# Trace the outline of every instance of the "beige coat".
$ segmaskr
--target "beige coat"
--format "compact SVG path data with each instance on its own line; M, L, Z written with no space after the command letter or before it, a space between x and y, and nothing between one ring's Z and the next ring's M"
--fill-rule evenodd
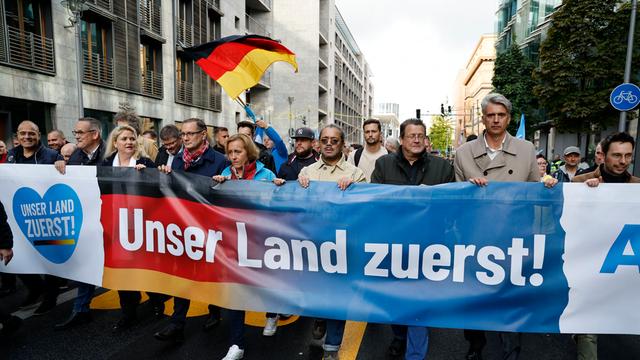
M490 181L505 182L538 182L540 179L536 158L535 149L532 143L527 141L516 138L507 133L502 149L493 160L489 158L483 137L464 144L457 149L454 164L455 173L457 181L466 181L472 178L484 177Z

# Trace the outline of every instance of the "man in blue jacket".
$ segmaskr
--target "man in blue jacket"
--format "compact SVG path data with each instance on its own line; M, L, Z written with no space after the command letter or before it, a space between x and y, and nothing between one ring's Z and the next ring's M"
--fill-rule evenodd
M280 171L281 165L287 161L288 153L287 147L282 139L276 130L263 120L258 120L256 123L257 126L264 129L265 135L263 138L263 142L266 148L270 151L275 163L276 170L275 175Z
M31 121L25 120L20 123L17 130L17 136L20 144L9 152L7 159L7 163L49 165L53 164L58 160L63 160L62 156L55 150L48 148L41 144L41 134L37 125ZM55 308L59 291L59 286L62 281L60 278L49 275L44 275L44 281L41 275L35 274L22 274L18 276L22 281L28 290L27 297L20 307L29 307L36 304L41 295L43 295L43 300L39 307L35 310L34 315L41 315Z
M220 174L229 164L226 158L211 147L207 135L207 129L203 119L191 118L183 121L180 135L182 139L183 147L181 151L175 155L171 167L164 165L158 167L159 172L168 173L172 171L192 173L209 177ZM190 300L176 297L174 301L174 310L168 326L154 334L155 338L162 341L170 341L178 343L184 341L184 329L187 313L190 306ZM217 306L209 305L209 317L203 327L205 331L210 330L219 323L220 315L220 310Z
M67 165L96 166L102 163L106 149L106 144L102 141L101 132L102 125L99 120L89 117L79 119L76 123L72 132L77 144L77 148L71 155L66 164L64 160L56 161L55 166L61 174L65 174ZM55 330L63 330L75 327L92 321L90 310L90 304L95 292L95 285L83 283L78 283L78 291L75 299L71 316L65 321L55 325Z

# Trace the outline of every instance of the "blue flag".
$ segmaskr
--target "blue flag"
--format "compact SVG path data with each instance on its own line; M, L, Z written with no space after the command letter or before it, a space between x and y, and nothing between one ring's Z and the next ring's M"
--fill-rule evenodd
M516 136L516 138L523 139L525 138L525 117L523 113L521 116L521 118Z

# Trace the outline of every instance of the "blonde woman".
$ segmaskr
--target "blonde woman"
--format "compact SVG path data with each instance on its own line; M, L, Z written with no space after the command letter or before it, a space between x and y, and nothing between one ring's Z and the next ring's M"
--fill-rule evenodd
M125 167L133 167L139 170L146 168L156 168L154 162L150 159L141 155L142 151L142 147L137 138L137 133L133 127L126 125L122 125L115 128L110 134L107 143L107 156L103 161L102 166ZM122 313L122 317L112 328L112 332L119 332L127 329L134 325L136 319L137 307L141 299L141 293L137 291L118 291ZM156 317L162 316L164 308L164 300L166 300L166 296L160 294L148 293Z
M129 167L134 167L139 170L148 167L155 167L154 162L147 157L142 156L143 151L140 144L137 139L137 133L133 127L126 125L122 125L115 128L110 134L107 143L107 156L103 161L102 166Z

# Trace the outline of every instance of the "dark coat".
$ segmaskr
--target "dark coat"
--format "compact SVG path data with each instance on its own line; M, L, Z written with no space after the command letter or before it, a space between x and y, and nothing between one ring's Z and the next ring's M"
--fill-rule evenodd
M259 150L259 155L258 160L264 164L265 168L271 170L274 174L278 171L276 171L275 161L272 154L270 150L266 148L263 144L257 143L255 143Z
M0 249L12 249L13 245L13 237L12 232L7 220L7 215L4 206L0 201Z
M305 159L301 159L297 157L295 153L290 154L286 162L282 164L278 173L278 177L286 180L291 181L297 180L300 172L303 168L312 164L319 160L319 154L312 150L312 155Z
M141 156L140 158L136 160L136 164L142 164L146 166L148 168L156 168L156 164L149 158ZM113 161L115 157L117 154L117 152L115 152L109 156L102 161L101 166L113 166Z
M581 183L584 182L589 179L595 178L599 178L602 176L601 169L599 166L595 171L588 173L580 175L576 175L573 179L572 181ZM627 183L640 183L640 178L627 173L628 177L628 179ZM605 183L607 181L603 179ZM605 165L600 165L603 166Z
M156 167L158 167L162 165L166 165L168 160L169 156L165 147L161 146L158 151L158 153L156 157L155 162Z
M186 172L202 175L210 177L221 174L222 172L230 163L223 155L209 147L205 151L202 156L195 160ZM183 150L176 154L171 167L173 171L184 171Z
M68 165L79 165L96 166L101 164L103 159L105 155L106 147L105 142L101 141L98 148L90 159L83 150L79 148L74 151L71 155L67 164Z
M8 151L7 163L26 164L53 164L59 160L64 160L62 156L56 151L52 149L40 145L33 156L29 158L25 158L23 154L24 148L20 145Z
M405 158L400 147L396 153L388 154L381 157L376 160L375 168L372 174L371 183L389 184L398 185L434 185L456 181L453 167L447 160L431 155L425 151L422 155L413 165L416 174L412 178L412 167Z
M218 144L217 144L212 147L215 151L216 151L222 154L223 155L225 155L225 151L224 147L223 147Z

